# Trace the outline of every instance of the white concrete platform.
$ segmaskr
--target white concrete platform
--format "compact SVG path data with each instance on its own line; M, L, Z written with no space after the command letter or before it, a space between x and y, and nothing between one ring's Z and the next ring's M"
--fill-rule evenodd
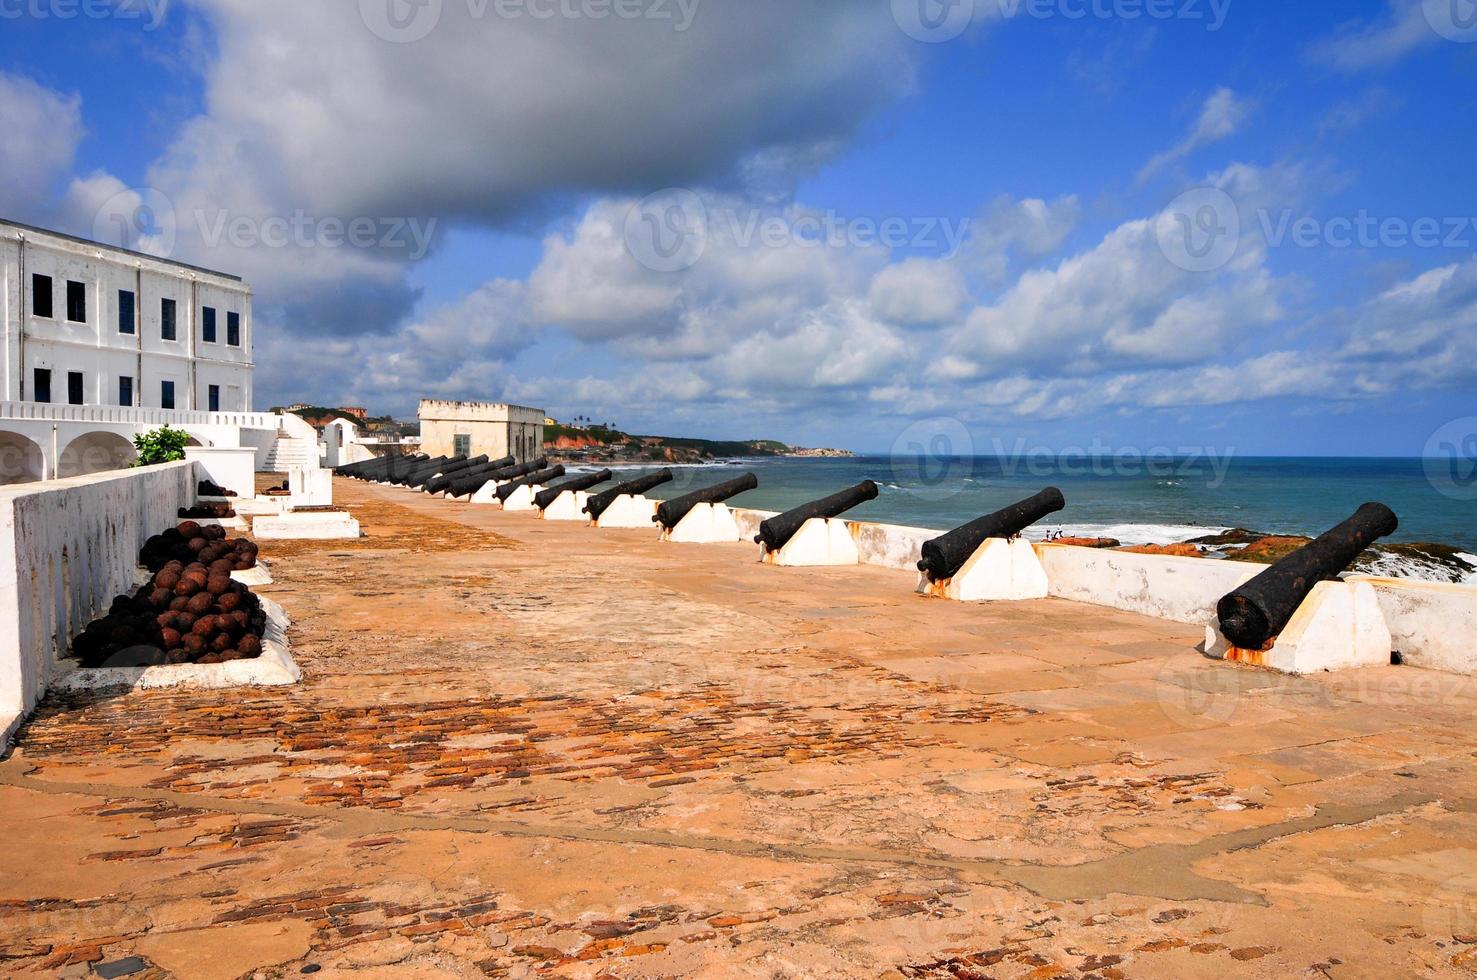
M1049 590L1048 578L1032 544L1023 537L1012 540L993 538L985 540L952 578L934 582L926 573L921 573L917 593L964 602L995 601L1019 601L1046 598Z
M721 543L736 543L742 540L741 532L732 512L725 504L699 503L672 529L661 528L661 540L677 543L710 544Z
M470 496L470 502L475 505L502 507L502 503L496 495L496 490L506 481L498 481L485 484Z
M656 528L654 518L659 502L640 495L627 494L618 497L592 525L604 529L635 529L652 530Z
M309 511L298 511L275 515L266 515L255 518L252 525L252 533L256 538L264 540L311 540L356 539L361 536L360 524L350 514L340 511L319 512Z
M273 579L269 569L259 558L257 565L251 569L233 571L230 576L232 580L249 587L268 585L273 584Z
M532 512L538 510L534 498L546 488L540 485L525 485L517 488L503 501L502 510L509 512Z
M1359 667L1390 665L1393 644L1392 637L1374 589L1368 582L1358 581L1320 582L1304 601L1270 649L1263 651L1251 651L1234 647L1220 632L1216 620L1206 626L1205 654L1211 657L1265 667L1287 674L1306 674Z
M572 522L589 521L584 509L591 495L585 491L565 491L547 508L540 515L543 520Z
M259 597L268 618L261 656L253 660L241 660L218 664L191 664L144 667L78 668L56 680L54 686L63 690L86 691L126 689L137 690L172 688L216 689L238 687L285 686L301 681L302 672L291 656L287 636L291 621L280 605L265 597Z
M761 562L784 567L814 567L855 565L860 563L860 553L847 522L839 519L812 518L780 549L772 552L762 545Z
M271 515L280 514L285 508L287 497L269 497L261 495L249 498L239 498L232 503L239 517L253 517L261 515Z
M248 523L238 513L238 517L221 519L211 518L177 518L178 522L192 521L201 527L218 526L230 531L247 531Z

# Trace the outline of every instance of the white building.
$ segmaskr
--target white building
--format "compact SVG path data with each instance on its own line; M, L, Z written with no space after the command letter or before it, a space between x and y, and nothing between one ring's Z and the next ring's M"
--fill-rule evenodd
M194 445L219 448L252 447L257 468L271 471L316 463L316 433L298 417L252 413L252 292L241 278L0 219L0 445L0 485L118 469L134 460L133 435L165 425L187 430Z
M421 427L419 451L434 456L464 455L469 456L486 455L493 458L512 456L523 462L542 455L545 414L544 410L506 404L435 400L420 401L418 413Z
M0 376L0 401L224 412L250 412L252 368L251 291L241 278L0 220L0 321L3 325L3 372Z

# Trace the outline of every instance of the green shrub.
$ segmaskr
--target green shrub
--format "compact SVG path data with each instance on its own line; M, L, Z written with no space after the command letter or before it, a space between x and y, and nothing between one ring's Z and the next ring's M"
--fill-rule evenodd
M133 440L139 456L133 465L137 467L155 465L184 459L184 449L190 436L184 431L167 426L148 432L135 435Z

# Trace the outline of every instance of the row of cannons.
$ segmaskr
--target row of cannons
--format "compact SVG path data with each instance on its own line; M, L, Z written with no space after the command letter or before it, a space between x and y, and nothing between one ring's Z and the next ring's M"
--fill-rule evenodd
M1391 640L1371 585L1340 577L1372 543L1397 531L1398 518L1386 505L1369 502L1346 521L1259 573L1248 565L1248 579L1219 600L1207 629L1206 654L1292 672L1389 662ZM745 537L728 502L760 485L751 472L664 502L645 495L675 478L667 469L596 492L615 478L610 470L572 476L543 457L520 465L513 458L409 456L379 459L339 468L338 474L560 521L579 521L603 528L657 529L663 541L700 544L737 543ZM962 602L1020 601L1046 598L1050 593L1048 574L1037 549L1024 536L1025 531L1068 506L1060 489L1049 488L921 544L917 593ZM761 521L753 538L766 564L793 567L841 566L861 563L858 537L863 525L842 520L844 514L880 496L877 484L869 480Z

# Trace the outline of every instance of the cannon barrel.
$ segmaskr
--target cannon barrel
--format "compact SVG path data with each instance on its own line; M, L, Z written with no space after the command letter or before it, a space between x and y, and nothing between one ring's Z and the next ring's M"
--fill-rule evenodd
M454 484L460 480L486 472L490 472L510 466L516 461L511 457L506 457L500 460L495 460L461 468L450 472L444 472L425 483L422 488L427 493L433 494L447 490Z
M399 471L397 477L392 481L400 485L413 486L423 482L443 469L454 465L465 457L439 457L419 466Z
M484 470L479 473L460 476L447 492L453 496L462 496L475 493L488 483L498 481L504 481L517 479L546 467L549 463L545 457L530 462L495 470Z
M520 487L540 485L564 475L565 469L561 464L552 467L528 474L519 479L502 484L496 491L498 499L505 502Z
M384 474L379 478L381 482L396 483L403 475L437 460L424 456L413 458L403 458L395 460ZM439 460L445 460L442 456Z
M552 486L536 495L534 501L539 510L545 510L555 502L563 493L584 491L612 479L612 471L606 469L595 473L578 476L558 485Z
M1062 493L1056 487L1049 487L1031 497L969 523L923 544L918 568L935 581L950 579L957 573L985 540L992 538L1015 538L1027 528L1067 505Z
M412 487L420 487L438 476L457 474L486 462L487 458L483 456L477 457L457 457L444 465L424 468L413 475L407 484Z
M1234 645L1243 649L1260 650L1281 633L1304 600L1319 582L1336 579L1371 543L1396 531L1399 525L1397 515L1384 504L1373 502L1362 505L1352 517L1292 554L1286 557L1221 599L1216 608L1222 634Z
M833 518L863 503L876 499L879 495L879 489L873 481L867 480L857 485L822 499L811 502L771 518L761 523L759 532L754 540L772 551L783 547L793 537L807 521L813 518Z
M696 506L706 503L716 504L758 487L759 483L757 476L748 472L740 477L661 503L653 519L667 529L675 528Z
M589 498L585 510L593 520L597 520L619 497L626 495L640 495L649 490L673 480L673 475L670 469L663 469L657 472L635 480L627 482Z

